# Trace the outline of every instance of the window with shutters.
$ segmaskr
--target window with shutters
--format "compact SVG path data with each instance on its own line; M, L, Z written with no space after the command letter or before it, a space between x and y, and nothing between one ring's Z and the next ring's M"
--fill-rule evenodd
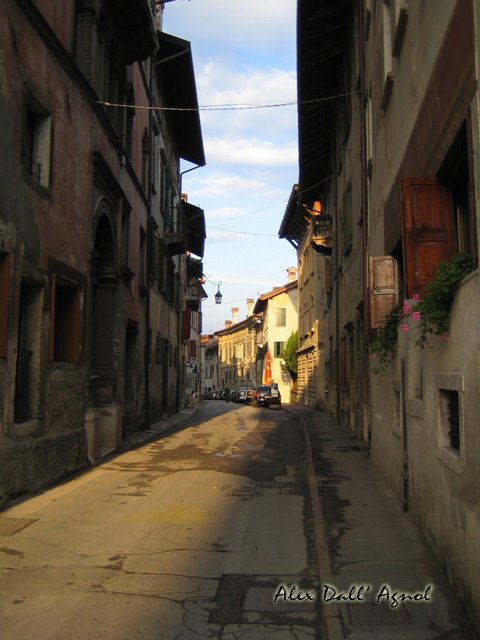
M452 206L452 196L450 188L437 178L409 178L402 180L402 210L405 280L407 297L411 297L415 294L424 294L428 283L434 280L436 273L436 269L439 263L450 258L454 252L454 244Z
M282 341L275 341L274 344L274 357L276 358L280 358L283 351L285 347L286 342Z
M10 261L10 253L0 253L0 358L5 358L7 354L8 322L9 296Z
M427 285L434 280L439 263L449 259L456 253L461 251L471 254L475 264L477 259L475 215L473 215L471 173L469 163L471 155L466 123L464 122L453 142L436 176L427 178L409 178L402 180L402 230L404 265L406 296L411 297L418 292L421 296L425 291Z
M370 309L370 325L372 329L376 329L382 326L385 319L399 302L400 298L399 291L398 266L397 260L391 256L376 256L374 257L369 257L369 277Z
M276 311L276 326L286 326L286 308L277 308Z

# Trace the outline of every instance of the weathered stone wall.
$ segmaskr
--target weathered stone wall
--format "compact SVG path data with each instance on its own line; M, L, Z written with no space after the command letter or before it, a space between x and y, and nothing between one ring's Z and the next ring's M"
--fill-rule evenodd
M28 439L16 442L4 442L0 448L0 490L10 499L22 493L34 492L46 487L70 474L87 466L87 447L85 429L82 427L68 432Z

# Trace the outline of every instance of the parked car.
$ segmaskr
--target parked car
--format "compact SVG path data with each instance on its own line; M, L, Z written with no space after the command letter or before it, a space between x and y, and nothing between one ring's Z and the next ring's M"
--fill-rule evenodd
M254 392L253 401L254 406L265 406L269 407L273 406L277 406L281 407L281 395L277 384L273 383L272 385L262 385L257 387Z
M248 391L253 388L245 386L244 386L238 390L238 394L237 401L241 403L246 403L247 401Z

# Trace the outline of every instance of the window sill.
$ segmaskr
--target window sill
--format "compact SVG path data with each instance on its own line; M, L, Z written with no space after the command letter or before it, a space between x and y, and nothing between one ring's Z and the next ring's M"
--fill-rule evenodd
M437 458L444 464L457 474L463 473L465 469L465 460L461 456L461 454L456 452L455 450L450 447L440 447L437 453Z
M25 168L23 168L23 177L25 181L36 193L48 201L53 202L53 195L52 191L50 187L46 187L33 178Z

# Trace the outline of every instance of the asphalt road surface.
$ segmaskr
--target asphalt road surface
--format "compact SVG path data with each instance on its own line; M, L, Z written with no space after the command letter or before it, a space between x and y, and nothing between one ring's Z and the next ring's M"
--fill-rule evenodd
M114 458L61 485L19 503L1 514L0 541L0 640L194 640L211 637L226 640L302 640L325 637L317 602L284 599L283 594L295 586L297 594L318 588L318 571L313 550L312 519L306 472L304 433L300 422L284 409L266 409L216 401L203 402L194 417L171 434Z

